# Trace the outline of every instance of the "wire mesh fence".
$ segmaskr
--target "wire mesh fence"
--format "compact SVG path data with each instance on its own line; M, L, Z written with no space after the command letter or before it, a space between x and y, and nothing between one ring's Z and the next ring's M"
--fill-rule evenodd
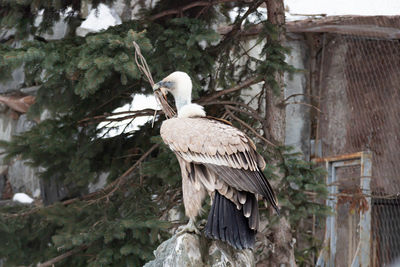
M317 96L315 103L322 112L315 112L314 136L320 145L323 158L371 150L372 158L371 194L367 196L361 192L360 180L363 176L359 166L338 168L335 174L337 178L337 196L335 220L336 249L333 266L351 266L355 264L355 256L358 252L360 240L360 215L370 213L371 219L369 252L369 266L391 266L400 256L400 41L395 37L389 38L373 31L365 31L365 25L371 25L364 21L357 21L363 25L363 35L352 27L352 32L330 33L322 33L318 35L320 47L315 59L316 71L312 76L313 82L312 94ZM374 25L383 29L393 29L393 20L378 20ZM371 198L370 206L363 206L363 198Z

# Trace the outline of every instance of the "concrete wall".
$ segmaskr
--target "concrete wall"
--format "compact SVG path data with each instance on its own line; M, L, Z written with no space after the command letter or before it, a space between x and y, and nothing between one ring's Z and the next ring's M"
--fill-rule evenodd
M4 160L4 156L0 154L0 172L2 175L0 183L4 183L6 178L11 185L13 193L23 192L36 197L40 197L40 182L37 176L37 169L29 167L23 160L16 158L8 162ZM35 123L27 119L26 115L18 116L15 112L3 106L0 110L0 141L11 141L13 135L29 130ZM1 200L3 191L0 191L0 198ZM0 148L0 153L4 151Z
M17 193L21 192L37 198L42 196L44 185L37 176L38 169L30 167L25 161L17 157L9 161L4 160L3 150L0 147L0 200L6 196L2 193L7 189L7 197L10 197L9 192L11 190L6 188L6 182L11 188L13 193ZM25 132L35 125L34 121L29 120L25 114L20 114L12 110L0 102L0 141L11 141L13 136ZM34 87L24 88L25 78L24 67L22 66L12 72L12 79L4 82L0 82L0 94L12 95L13 93L34 95L39 87ZM68 25L61 20L55 23L51 34L41 34L42 37L49 40L54 40L62 38L68 33ZM13 29L0 32L0 41L5 40L14 33ZM41 14L35 19L35 24L38 25L42 19ZM20 47L20 42L15 42L10 46L15 47ZM27 39L31 40L33 36L28 36Z
M302 35L288 34L285 45L291 49L291 53L287 57L285 61L299 70L291 78L289 75L285 75L285 94L284 98L287 99L286 104L286 117L285 140L285 145L292 146L295 151L304 153L305 160L310 158L310 111L311 107L307 105L308 104L308 81L309 49Z

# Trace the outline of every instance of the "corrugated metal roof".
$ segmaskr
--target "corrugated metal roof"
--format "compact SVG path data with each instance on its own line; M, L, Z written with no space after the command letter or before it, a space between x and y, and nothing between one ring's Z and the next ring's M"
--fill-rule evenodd
M286 23L286 28L288 32L300 33L305 32L335 33L378 38L391 39L400 39L400 16L328 16L330 17L316 18L312 18L304 20L290 22Z

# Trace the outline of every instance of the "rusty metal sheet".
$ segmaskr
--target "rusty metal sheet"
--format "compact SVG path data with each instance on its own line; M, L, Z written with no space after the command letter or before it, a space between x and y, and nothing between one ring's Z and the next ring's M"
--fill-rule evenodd
M336 156L320 158L316 158L312 160L317 163L326 162L331 162L342 161L346 160L359 159L361 156L362 155L361 152L357 152L355 153L347 154Z

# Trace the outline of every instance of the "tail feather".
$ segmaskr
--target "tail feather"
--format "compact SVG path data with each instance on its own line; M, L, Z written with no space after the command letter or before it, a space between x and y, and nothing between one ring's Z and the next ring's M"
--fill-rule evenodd
M220 221L219 226L218 224L219 229L219 233L222 241L226 241L226 234L227 234L224 228L225 223L226 225L225 216L225 202L220 200L219 202L218 217L218 218Z
M244 217L243 210L238 210L235 204L220 194L216 190L214 200L210 211L205 229L205 235L210 238L225 241L237 249L253 248L255 240L256 231L249 228L249 218Z

